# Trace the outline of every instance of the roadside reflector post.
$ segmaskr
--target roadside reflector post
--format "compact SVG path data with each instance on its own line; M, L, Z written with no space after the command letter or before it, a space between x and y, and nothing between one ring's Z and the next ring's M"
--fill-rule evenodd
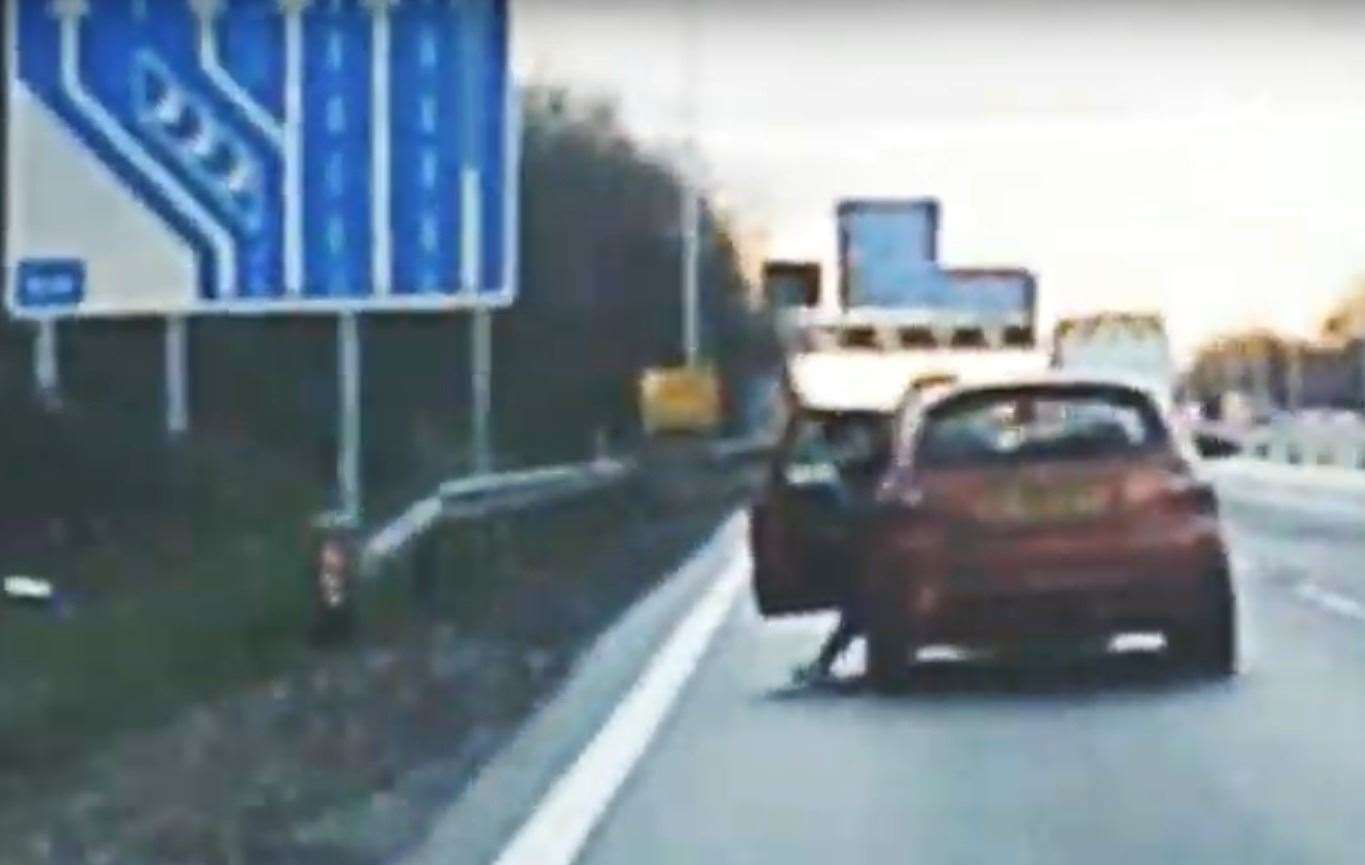
M349 641L355 632L355 599L354 594L359 556L358 525L348 514L334 511L317 516L310 525L309 542L308 575L312 597L311 641L318 645L335 645Z

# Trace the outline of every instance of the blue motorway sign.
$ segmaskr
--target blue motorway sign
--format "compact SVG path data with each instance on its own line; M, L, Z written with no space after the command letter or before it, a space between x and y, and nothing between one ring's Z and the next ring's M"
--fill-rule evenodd
M937 265L937 241L939 226L939 204L933 199L865 199L840 202L837 212L843 301L846 306L902 307L923 305L928 297L946 296L950 291Z
M1037 300L1037 280L1033 273L1023 268L954 268L944 271L951 290L946 302L948 309L977 316L984 320L1012 322L1018 326L1031 328L1035 325Z
M6 7L8 300L12 313L33 316L433 309L510 303L515 282L516 116L508 67L508 0L0 0Z

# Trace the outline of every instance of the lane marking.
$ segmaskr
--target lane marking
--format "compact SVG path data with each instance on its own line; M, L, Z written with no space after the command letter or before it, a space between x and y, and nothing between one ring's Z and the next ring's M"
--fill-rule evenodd
M496 865L573 865L587 841L650 744L709 647L751 571L747 552L741 544L709 589L680 622L594 738L553 785L496 860Z
M1296 587L1295 592L1298 597L1327 611L1357 621L1365 621L1365 604L1347 596L1321 588L1309 582L1303 582Z

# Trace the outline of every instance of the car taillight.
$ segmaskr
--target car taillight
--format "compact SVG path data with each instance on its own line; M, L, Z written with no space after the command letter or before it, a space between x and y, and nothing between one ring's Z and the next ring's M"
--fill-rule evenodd
M1122 489L1124 503L1131 508L1150 508L1166 512L1195 515L1212 515L1217 513L1218 505L1216 494L1212 486L1185 473L1165 471L1136 473L1124 479Z

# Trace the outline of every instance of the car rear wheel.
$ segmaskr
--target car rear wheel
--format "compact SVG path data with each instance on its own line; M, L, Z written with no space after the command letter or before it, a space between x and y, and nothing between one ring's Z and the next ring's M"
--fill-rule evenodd
M1176 630L1173 634L1173 654L1191 669L1201 674L1222 678L1233 676L1237 671L1237 626L1235 596L1227 573L1219 573L1209 581L1207 599L1203 607L1207 612L1199 621Z
M895 690L905 685L909 676L909 654L910 642L903 634L893 631L873 631L866 636L866 677L869 684L874 690L883 693Z

